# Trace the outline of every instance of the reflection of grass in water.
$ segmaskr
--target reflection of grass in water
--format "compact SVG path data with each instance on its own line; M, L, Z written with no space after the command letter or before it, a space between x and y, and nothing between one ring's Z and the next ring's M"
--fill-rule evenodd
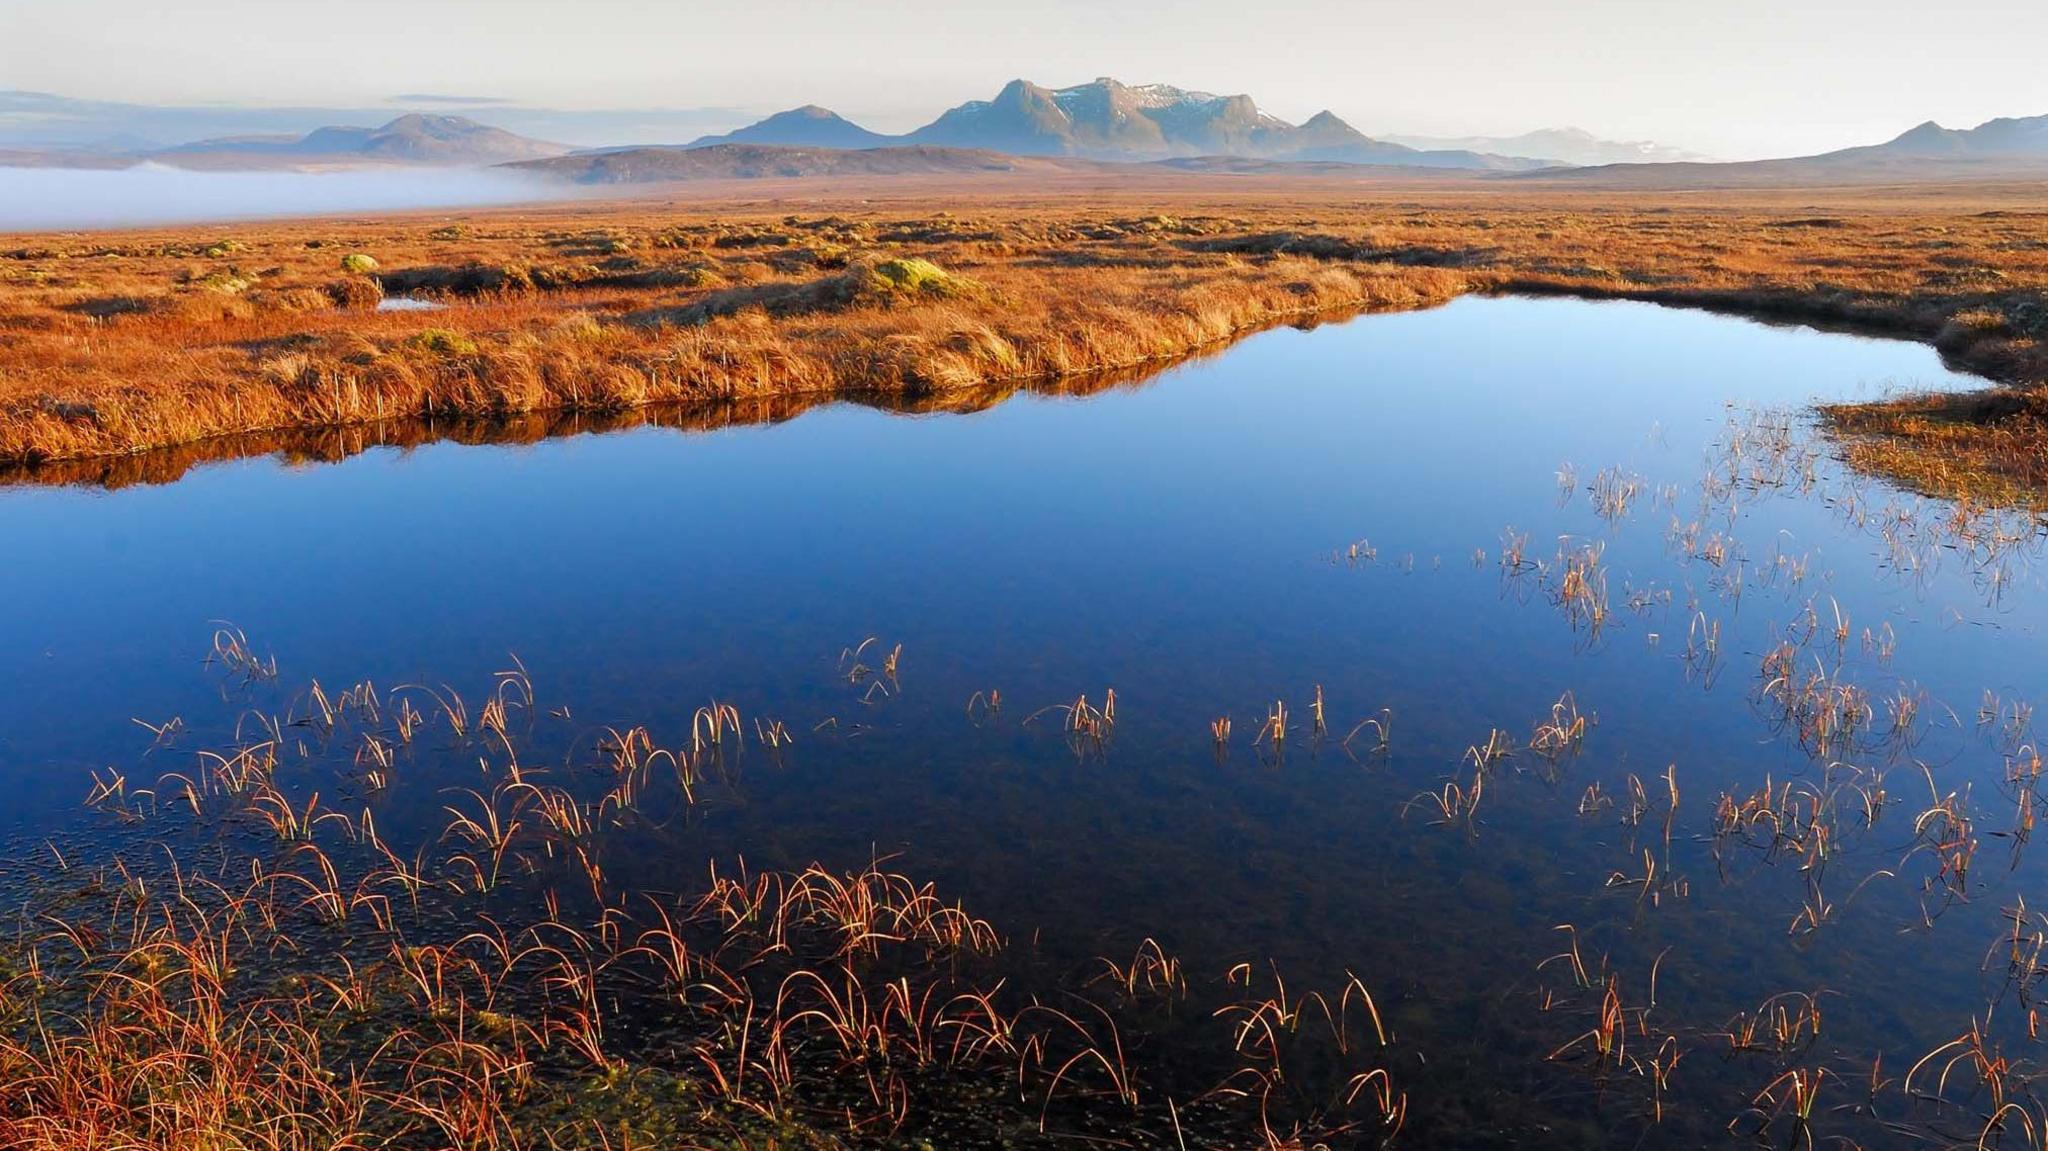
M817 408L843 403L903 415L967 414L991 408L1020 395L1089 396L1117 389L1140 387L1157 377L1156 370L1095 372L1031 385L995 385L932 396L873 393L838 396L811 394L730 398L696 403L654 404L613 412L523 412L468 416L380 420L336 426L229 434L152 450L109 456L0 465L0 483L92 486L110 488L174 483L194 468L223 461L269 455L291 465L342 462L377 448L411 449L436 443L524 445L556 438L655 428L694 432L785 422Z
M249 224L184 231L22 240L1 254L18 270L0 293L12 337L0 352L0 457L13 462L115 455L233 434L426 418L501 418L542 411L606 416L653 403L828 394L947 395L1169 361L1254 329L1359 308L1427 306L1469 291L1504 290L1639 299L1918 337L1998 380L2033 381L2043 376L2041 295L2048 269L2025 217L1976 210L2003 192L1830 193L1857 203L1823 227L1767 193L1705 209L1654 194L1558 199L1549 191L1432 190L1425 199L1359 204L1359 189L1293 188L1285 199L1246 198L1169 217L1147 213L1128 192L1064 204L973 203L974 221L951 216L961 197L853 214L767 217L708 207L688 217L632 205L483 215L452 229L394 220L354 226L344 246L327 222ZM432 316L374 310L386 290L464 304Z
M1279 254L1252 261L1188 248L1152 233L1114 246L1108 233L1084 246L1119 258L1067 261L1082 245L1067 227L1014 226L998 236L933 220L889 225L829 217L777 225L784 243L755 243L763 230L729 221L689 226L642 217L595 237L528 228L446 237L392 229L373 242L377 269L339 278L327 240L240 228L236 255L194 271L194 248L178 242L134 245L78 292L0 292L34 347L10 340L6 380L38 378L37 387L0 387L0 459L15 464L115 455L235 434L420 419L488 420L541 412L607 416L651 405L775 397L970 396L1109 371L1158 367L1258 329L1377 307L1418 307L1446 300L1469 286L1462 274L1442 268L1330 262ZM428 317L373 307L381 290L466 302ZM95 350L88 367L70 349L89 336Z

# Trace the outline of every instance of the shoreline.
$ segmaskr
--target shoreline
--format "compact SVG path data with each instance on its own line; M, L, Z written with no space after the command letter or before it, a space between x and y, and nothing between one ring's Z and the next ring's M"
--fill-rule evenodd
M2048 377L2038 300L2048 287L2048 246L2030 240L2037 219L2001 212L1939 214L1917 199L1893 213L1680 209L1642 198L1582 203L1475 199L1359 205L1325 197L1291 205L1211 203L1202 215L1136 214L1139 204L1021 208L958 203L908 215L899 204L861 214L781 215L627 204L351 221L270 222L0 241L0 325L21 337L0 353L0 474L34 483L38 473L121 472L112 462L241 438L312 436L412 419L433 424L612 418L642 409L750 403L899 400L940 404L998 391L1052 389L1093 375L1153 372L1280 325L1434 306L1472 293L1629 300L1917 340L1990 383L1979 396L2010 396ZM1931 441L1910 421L1877 417L1913 397L1822 409L1864 466L1890 470ZM1956 428L1992 427L2027 404L1978 403L1947 419L1942 450L1955 451ZM387 294L444 305L419 312L374 309Z

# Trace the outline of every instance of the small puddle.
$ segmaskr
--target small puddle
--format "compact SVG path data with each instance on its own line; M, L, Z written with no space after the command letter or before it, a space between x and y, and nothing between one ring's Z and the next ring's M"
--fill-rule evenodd
M421 312L445 310L448 306L438 302L405 296L390 296L380 300L376 306L376 310L382 312Z

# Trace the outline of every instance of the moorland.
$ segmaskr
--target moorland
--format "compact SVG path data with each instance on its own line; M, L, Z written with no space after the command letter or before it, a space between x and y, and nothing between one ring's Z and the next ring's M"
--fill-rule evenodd
M2048 238L2031 184L1673 191L1519 182L1167 176L895 178L813 185L764 181L649 190L603 203L0 238L0 463L21 476L79 479L80 463L211 444L230 455L239 436L268 451L278 439L424 420L471 436L552 419L614 421L665 406L774 411L832 398L923 408L981 405L1017 389L1083 386L1091 376L1149 370L1267 327L1378 309L1422 308L1468 293L1551 293L1642 300L1933 342L1953 362L2005 387L1974 397L1901 397L1828 412L1855 462L1942 495L2018 500L2039 481L2048 425L2033 385L2048 378Z

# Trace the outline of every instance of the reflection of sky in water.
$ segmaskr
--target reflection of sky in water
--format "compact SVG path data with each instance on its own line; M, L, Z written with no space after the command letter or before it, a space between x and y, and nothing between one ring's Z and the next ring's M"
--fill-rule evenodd
M148 163L121 169L0 167L0 232L142 225L510 203L560 197L563 189L505 169L371 167L329 171L198 171Z
M1534 1092L1546 1031L1505 988L1525 984L1568 920L1637 972L1663 947L1669 1010L1716 1023L1772 991L1872 980L1870 994L1838 1009L1843 1046L1927 1048L1983 1007L1975 973L2002 895L1990 890L1940 921L1947 949L1897 932L1917 914L1925 858L1901 862L1927 782L1902 766L1888 785L1910 803L1823 880L1836 901L1878 865L1901 874L1872 884L1838 930L1790 938L1804 879L1737 853L1721 881L1701 837L1719 790L1817 774L1755 702L1758 657L1813 598L1829 631L1838 600L1855 635L1890 624L1898 652L1887 664L1848 645L1848 673L1878 693L1910 680L1956 712L1922 745L1943 791L1975 779L1986 830L2008 825L1998 755L1971 729L1982 689L2030 698L2038 671L2039 579L2024 570L1992 610L1955 556L1917 583L1880 569L1881 540L1827 505L1850 489L1823 460L1820 491L1749 496L1737 521L1708 517L1751 562L1739 601L1720 590L1730 571L1676 555L1666 527L1699 516L1702 462L1739 408L1961 383L1927 349L1626 304L1477 299L1303 332L1272 332L1143 387L1080 400L1020 399L971 417L907 418L841 406L775 426L696 435L644 431L503 449L439 446L293 470L266 460L206 468L168 488L0 492L0 534L10 548L0 633L0 774L14 790L17 827L70 812L88 766L135 763L146 736L128 720L223 714L197 658L214 619L239 623L293 680L484 683L513 650L580 723L646 722L673 738L711 694L805 732L788 769L750 773L746 803L713 813L673 858L651 853L641 865L673 884L701 874L707 852L740 852L765 865L898 851L1017 936L1046 925L1047 947L1094 955L1159 932L1203 966L1258 955L1366 973L1443 1074ZM1490 789L1477 843L1399 809L1498 726L1520 740L1566 688L1600 721L1555 790L1522 776ZM1692 891L1650 910L1605 882L1641 858L1628 828L1572 813L1589 780L1618 798L1632 772L1658 797L1672 762L1684 795L1673 855ZM1615 620L1595 643L1573 630L1534 577L1505 587L1494 561L1511 524L1549 561L1562 533L1602 543ZM1384 705L1395 709L1394 759L1369 770L1298 744L1285 768L1258 767L1244 745L1276 697L1304 712L1319 683L1339 733ZM1116 687L1121 725L1108 763L1075 764L1049 729L1015 727L1035 707ZM870 708L833 671L840 649L871 634L904 646L904 696ZM1596 518L1583 489L1609 466L1643 477L1647 489L1617 526ZM1692 603L1721 626L1722 678L1688 677L1683 655ZM999 687L1012 714L996 732L967 727L962 702ZM1237 722L1237 756L1220 768L1209 755L1207 721L1228 712ZM1777 552L1807 561L1797 590L1753 569ZM1715 1107L1748 1082L1737 1070L1699 1068ZM1672 605L1637 614L1621 606L1628 589L1669 589ZM807 734L827 714L874 729L859 739ZM1982 880L2005 886L2006 842L1995 841ZM1330 559L1361 538L1378 551L1371 565ZM1578 490L1563 508L1554 474L1569 461ZM1894 498L1854 484L1873 513Z
M375 310L389 312L410 312L443 310L447 305L434 301L403 296L387 296L377 302Z

